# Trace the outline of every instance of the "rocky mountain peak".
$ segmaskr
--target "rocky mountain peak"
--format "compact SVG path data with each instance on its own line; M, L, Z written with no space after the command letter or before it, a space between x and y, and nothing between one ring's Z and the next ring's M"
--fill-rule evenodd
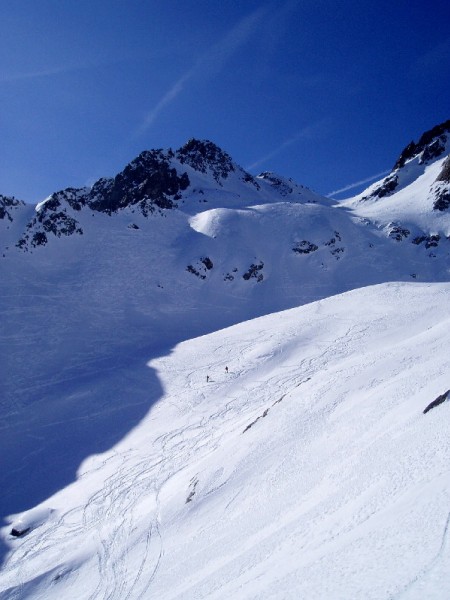
M0 194L0 219L6 219L11 222L13 219L12 213L17 207L21 206L25 206L24 202L13 197L8 197Z
M361 198L362 201L379 199L393 194L412 181L411 176L417 177L424 172L425 167L430 163L441 157L447 150L449 146L450 132L450 120L447 120L422 134L418 142L412 141L404 148L389 175L379 182L369 187L367 192ZM416 159L414 165L408 164L412 159ZM442 210L437 208L435 203L435 209ZM410 170L412 166L414 171Z
M403 167L407 161L421 154L420 162L424 163L437 158L444 153L446 147L446 143L450 134L450 119L442 123L423 133L418 142L411 141L404 149L401 153L394 166L393 170Z
M287 196L293 192L296 187L300 187L291 179L285 178L280 176L272 172L266 171L258 175L258 179L264 180L267 182L280 193L281 196Z
M176 158L183 164L187 164L196 170L206 174L209 170L219 184L221 179L226 179L231 172L235 171L235 166L230 156L215 144L207 140L199 140L192 138L183 146L176 151Z
M122 172L112 179L100 179L92 188L88 204L92 209L101 211L109 214L130 205L139 205L144 213L152 212L157 208L167 209L175 206L175 201L181 198L180 193L189 186L189 179L186 173L178 174L176 169L171 165L170 160L173 154L170 150L167 154L159 149L157 150L145 151L127 165Z

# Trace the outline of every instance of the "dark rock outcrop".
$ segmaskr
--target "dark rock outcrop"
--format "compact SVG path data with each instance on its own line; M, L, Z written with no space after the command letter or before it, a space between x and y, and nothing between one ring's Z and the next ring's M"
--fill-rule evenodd
M29 527L22 530L20 530L16 528L12 528L10 535L14 537L21 537L25 535L29 532L31 528Z
M337 241L341 242L342 240L341 236L338 231L334 231L334 235L329 241L325 242L324 246L334 246L337 242Z
M423 244L421 243L425 242L425 248L428 249L432 247L437 247L441 238L439 234L434 234L436 235L432 235L426 236L424 235L415 237L412 241L413 244L418 245Z
M398 185L398 179L397 175L390 175L382 181L381 185L376 188L372 191L370 195L362 197L362 200L366 200L370 198L375 198L373 197L381 198L386 196L394 192Z
M450 130L450 119L421 134L422 135L417 143L413 141L408 144L401 153L392 170L399 169L405 165L406 161L414 157L423 152L420 162L426 162L438 157L444 152L445 146Z
M432 141L429 145L425 146L419 161L420 164L425 164L439 157L445 150L445 143L447 139L447 136L443 135L438 138Z
M89 192L89 188L66 188L66 189L56 192L49 197L42 206L45 207L45 211L54 211L68 204L73 210L79 211L86 205Z
M264 264L262 261L258 264L251 264L249 268L246 273L243 274L243 279L245 280L249 280L253 278L255 278L257 282L261 282L264 278L262 273L261 272L264 266Z
M450 208L450 186L447 184L450 184L450 154L444 162L441 170L433 187L434 188L435 198L433 205L433 209L442 212Z
M135 160L126 166L124 170L113 179L100 179L93 187L89 195L88 204L91 209L110 214L131 205L138 205L145 216L157 209L168 209L176 207L176 201L181 198L180 192L186 189L189 185L189 179L186 172L179 176L175 168L171 167L169 160L170 156L161 150L143 151Z
M259 178L263 179L269 183L273 188L277 189L281 196L287 196L292 193L293 193L294 189L290 184L293 180L284 180L277 176L273 173L269 172L264 172L259 175Z
M450 390L447 390L445 393L439 396L432 402L423 410L423 414L426 414L427 412L443 403L450 397Z
M202 256L201 261L207 270L211 270L213 267L213 263L209 257L203 257Z
M0 194L0 219L6 219L11 222L13 221L13 213L14 209L22 205L24 206L25 204L24 202L17 199L13 197L4 196Z
M236 171L231 157L212 142L205 140L199 140L192 138L185 145L178 149L175 155L181 164L187 164L196 170L206 174L209 170L218 184L222 185L220 179L226 179L231 172Z
M450 155L449 155L444 162L441 171L436 180L436 181L440 181L448 183L450 183Z
M292 249L295 253L300 254L308 254L310 253L318 250L318 246L315 244L306 240L301 241L297 243Z
M186 268L187 271L195 275L201 279L206 279L207 272L213 269L213 264L212 260L208 257L204 255L196 264L196 266L189 264Z
M401 241L409 236L411 232L406 228L402 226L397 223L392 223L388 225L388 236L392 239L397 241Z
M37 213L36 222L41 223L45 232L51 233L57 237L65 236L69 236L75 233L82 234L83 232L77 221L63 210L57 212L53 212L50 210L43 210Z
M433 209L442 212L450 208L450 190L445 188L438 190L436 194L436 198L433 204Z
M72 216L68 212L71 208L78 211L85 203L84 195L86 190L77 190L72 187L54 194L47 200L38 206L36 213L26 227L26 231L16 244L17 247L26 251L32 248L48 244L48 234L52 234L56 237L69 236L76 234L82 235L83 231L78 221Z

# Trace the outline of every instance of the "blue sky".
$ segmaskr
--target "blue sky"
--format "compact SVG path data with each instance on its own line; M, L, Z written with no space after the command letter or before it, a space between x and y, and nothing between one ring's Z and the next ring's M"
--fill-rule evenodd
M89 185L102 176L113 176L143 149L178 147L192 137L210 139L227 151L237 162L255 174L269 169L290 177L324 195L378 175L391 168L403 146L429 128L450 117L450 9L447 1L278 0L233 2L210 0L15 0L0 0L0 129L1 133L0 192L35 203L62 187ZM340 195L348 196L360 189L355 187Z

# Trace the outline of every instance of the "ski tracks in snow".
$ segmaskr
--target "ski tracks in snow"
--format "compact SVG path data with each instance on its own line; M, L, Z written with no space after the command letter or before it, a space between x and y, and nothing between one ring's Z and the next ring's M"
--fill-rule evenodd
M100 598L123 600L131 598L138 599L146 592L157 570L162 553L162 540L159 532L157 494L155 482L159 461L149 465L148 457L134 463L132 455L129 460L125 459L119 469L105 481L104 487L91 497L85 507L83 515L83 531L94 531L97 542L98 582L88 600L96 600Z

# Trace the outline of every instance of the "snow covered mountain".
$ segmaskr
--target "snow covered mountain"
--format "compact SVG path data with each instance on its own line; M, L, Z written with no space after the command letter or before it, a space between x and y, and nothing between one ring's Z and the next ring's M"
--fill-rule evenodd
M34 207L0 195L1 336L2 378L0 457L2 461L0 511L5 520L0 543L0 598L352 598L445 598L449 591L444 565L448 557L448 421L447 416L450 253L450 121L445 122L406 147L389 176L353 198L339 204L271 172L253 178L212 142L192 140L177 151L144 151L114 178L100 180L90 188L61 190ZM423 410L438 398L437 406L424 415Z

